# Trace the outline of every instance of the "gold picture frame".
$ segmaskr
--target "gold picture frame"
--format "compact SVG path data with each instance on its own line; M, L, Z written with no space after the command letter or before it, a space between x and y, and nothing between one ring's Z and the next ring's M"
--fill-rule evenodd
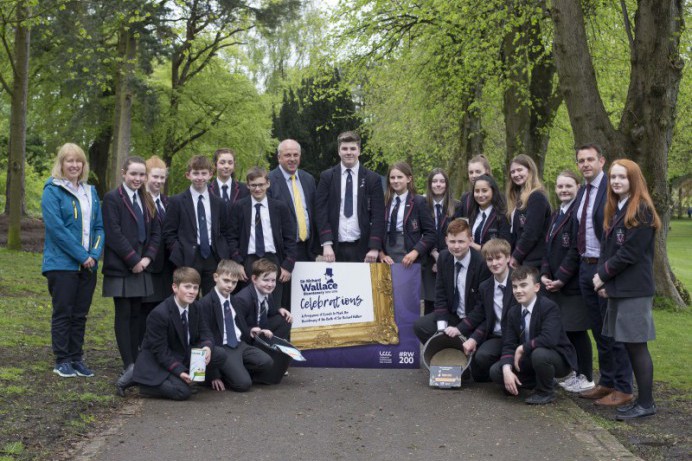
M291 343L299 349L304 350L344 347L372 344L394 345L399 344L398 328L395 321L392 277L389 265L382 263L370 264L370 271L373 301L374 321L337 325L297 328L291 330Z

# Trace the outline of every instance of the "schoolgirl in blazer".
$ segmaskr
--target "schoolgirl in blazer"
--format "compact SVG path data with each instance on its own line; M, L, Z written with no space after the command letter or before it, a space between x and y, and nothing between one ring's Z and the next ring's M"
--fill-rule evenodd
M246 184L236 180L233 176L235 169L235 162L236 154L231 148L219 148L214 152L213 159L217 176L208 184L208 189L211 194L223 199L229 206L241 199L249 195L249 190ZM222 190L224 185L227 186L226 190Z
M551 216L546 236L545 255L542 262L541 271L541 276L546 277L552 281L559 281L564 284L560 291L567 295L581 295L578 273L580 263L571 249L575 246L577 226L573 225L577 219L575 214L579 203L574 199L564 213L561 207L555 210Z
M511 226L511 242L513 251L510 263L511 267L515 268L521 265L529 265L540 269L545 248L545 237L551 213L551 209L546 193L540 180L535 162L528 155L522 154L513 159L510 164L509 175L511 179L507 185L508 216Z
M381 261L390 264L401 262L406 268L416 262L421 262L427 259L428 254L435 244L435 224L427 209L425 198L415 194L415 188L413 184L412 171L409 165L404 162L397 162L390 167L388 175L388 187L385 196L385 223L386 235L384 249L379 256ZM404 203L399 204L403 209L403 216L402 227L404 248L407 253L401 261L395 261L387 251L389 244L389 234L391 229L398 229L397 216L391 215L393 209L392 204L396 198L405 196Z
M455 211L454 218L462 217L463 218L468 218L474 198L473 189L476 179L482 175L492 176L492 171L488 160L484 155L480 154L475 156L470 159L467 165L467 169L470 188L472 190L463 193L458 202L458 206Z
M472 229L472 233L474 241L471 247L479 251L484 243L493 238L499 238L510 241L511 235L509 222L506 217L506 202L495 180L490 175L482 175L475 179L474 185L473 196L468 213L469 224Z

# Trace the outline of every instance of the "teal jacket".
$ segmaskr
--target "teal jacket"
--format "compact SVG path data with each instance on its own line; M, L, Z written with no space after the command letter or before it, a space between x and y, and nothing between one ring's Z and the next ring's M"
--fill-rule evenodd
M51 177L45 182L41 203L43 219L45 227L45 238L42 268L42 274L51 271L78 271L83 263L91 256L97 262L102 254L104 243L104 231L99 198L95 188L85 184L86 189L91 192L91 201L90 240L88 252L82 245L82 214L78 197L64 185L61 180ZM91 271L97 271L96 265Z

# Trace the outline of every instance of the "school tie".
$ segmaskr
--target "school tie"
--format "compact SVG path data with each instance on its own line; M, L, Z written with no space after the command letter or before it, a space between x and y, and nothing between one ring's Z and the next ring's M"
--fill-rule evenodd
M146 239L146 232L143 212L137 200L137 193L134 193L132 198L133 208L136 217L138 232L138 241L141 245Z
M344 202L344 217L350 218L353 214L353 181L351 169L346 169L347 176L346 183Z
M203 195L199 195L197 210L198 222L198 227L200 238L200 253L203 258L206 259L211 255L211 250L208 233L206 218L206 213L203 200Z
M224 201L224 202L228 202L230 200L228 192L228 185L226 184L225 183L222 187L222 197Z
M181 322L183 327L183 331L185 340L185 345L189 347L189 327L188 323L187 310L184 310L182 314L181 315Z
M441 204L437 204L435 205L436 211L436 228L439 233L440 229L442 221L442 206Z
M291 180L293 195L298 227L298 233L300 241L305 241L307 238L307 223L305 213L299 188L298 188L295 175L291 175Z
M223 304L224 310L224 318L227 340L225 344L231 348L235 348L238 346L238 342L237 338L233 319L233 315L231 309L230 303L227 299Z
M260 307L258 315L258 326L263 329L266 329L268 325L268 308L266 296L260 304Z
M486 220L486 216L485 212L482 212L481 216L481 220L480 224L476 227L476 229L474 233L474 243L479 244L481 243L482 230Z
M459 292L458 287L458 276L463 267L462 262L455 262L454 281L454 286L453 313L456 314L459 306L460 300Z
M526 342L528 338L529 330L526 320L529 313L528 309L524 308L522 308L522 318L520 334L520 340L522 344Z
M400 197L397 196L396 199L395 204L392 211L390 215L389 228L389 245L393 247L396 243L397 224L399 208L401 201Z
M261 218L261 210L262 204L258 203L254 205L256 210L254 222L255 230L255 253L258 257L262 258L265 254L265 249L263 231L262 223Z
M157 198L156 201L157 212L162 220L165 218L165 209L164 209L162 204L160 198Z
M560 211L555 221L551 230L551 236L553 236L556 230L563 220L565 215L564 211L561 208Z
M584 255L586 251L586 229L587 209L589 204L592 185L587 183L585 197L580 219L577 238L578 251L580 255Z

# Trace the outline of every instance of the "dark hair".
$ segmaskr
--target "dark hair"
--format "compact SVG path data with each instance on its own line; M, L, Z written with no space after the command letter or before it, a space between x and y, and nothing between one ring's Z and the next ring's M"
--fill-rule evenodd
M465 232L471 237L471 228L468 221L462 218L456 218L450 222L448 226L446 235L454 235Z
M540 283L539 274L537 268L532 266L523 265L516 268L512 271L511 278L512 282L526 279L527 277L531 277L534 283Z
M337 138L338 146L339 148L343 142L353 142L357 143L359 150L361 147L361 139L359 135L354 131L347 131L339 134Z
M178 285L185 283L191 283L195 284L200 285L201 281L200 274L194 268L188 267L178 267L173 273L173 284Z
M200 155L196 155L191 157L187 165L187 170L185 170L189 173L193 170L207 170L210 172L214 172L214 167L211 162L206 156Z
M471 194L473 194L474 199L471 201L469 210L466 211L470 222L475 222L476 217L480 210L478 203L476 202L474 193L476 185L479 181L484 181L488 183L492 191L492 195L491 204L498 216L506 214L506 204L504 196L500 190L498 185L492 176L486 175L481 175L474 182Z
M429 174L427 180L426 197L428 208L434 211L434 195L432 191L432 183L435 176L439 174L443 176L446 184L445 192L443 196L442 205L444 214L448 217L453 217L455 209L453 198L452 199L450 188L450 182L448 174L441 168L434 168Z
M246 177L247 182L250 183L249 182L259 178L264 178L268 180L268 175L267 171L263 168L256 166L250 169L247 174Z
M214 165L216 165L221 155L225 154L229 154L233 156L234 161L235 161L236 155L235 151L230 148L226 148L224 147L225 148L220 148L215 151L213 155L213 161Z
M587 150L591 149L596 151L598 156L599 157L603 157L603 151L600 145L596 143L587 143L580 146L575 149L575 159L579 151L583 150Z

